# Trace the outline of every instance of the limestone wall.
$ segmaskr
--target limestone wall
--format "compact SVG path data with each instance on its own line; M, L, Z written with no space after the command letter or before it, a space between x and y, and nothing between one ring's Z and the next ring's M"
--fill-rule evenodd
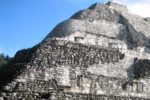
M115 24L110 22L104 21L94 22L84 21L72 19L68 20L67 20L57 25L54 29L49 35L48 37L47 35L47 38L52 37L62 37L67 36L71 34L77 32L75 31L91 33L95 34L99 34L114 38L117 38L118 35L125 31L125 27L122 25L117 23Z

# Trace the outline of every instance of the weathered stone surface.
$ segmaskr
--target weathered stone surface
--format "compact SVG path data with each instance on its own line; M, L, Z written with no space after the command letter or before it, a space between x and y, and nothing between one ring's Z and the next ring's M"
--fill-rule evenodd
M149 29L150 23L148 18L143 18L139 16L129 13L126 7L122 5L111 2L104 4L95 4L87 9L79 11L69 19L62 22L55 27L41 43L30 49L19 51L14 58L11 63L8 67L0 71L0 84L1 88L0 93L0 99L3 100L29 100L79 100L150 100L150 40L149 36L150 28Z

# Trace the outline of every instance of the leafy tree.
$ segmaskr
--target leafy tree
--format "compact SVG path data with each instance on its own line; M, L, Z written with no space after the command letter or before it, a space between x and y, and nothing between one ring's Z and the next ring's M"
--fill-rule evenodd
M10 62L11 59L12 58L7 55L5 56L2 52L0 55L0 68L4 66L5 65Z

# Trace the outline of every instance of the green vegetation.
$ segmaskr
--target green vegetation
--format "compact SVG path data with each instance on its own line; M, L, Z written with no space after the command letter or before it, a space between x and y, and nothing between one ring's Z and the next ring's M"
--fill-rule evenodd
M7 56L9 55L4 55L2 52L0 55L0 68L1 68L6 65L11 61L11 57Z

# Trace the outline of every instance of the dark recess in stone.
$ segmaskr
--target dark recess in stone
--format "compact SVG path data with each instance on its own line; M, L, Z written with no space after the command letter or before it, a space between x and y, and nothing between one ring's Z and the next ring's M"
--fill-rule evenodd
M146 59L139 59L135 58L134 62L135 62L130 68L129 70L133 70L134 75L134 79L146 78L150 77L150 60Z

